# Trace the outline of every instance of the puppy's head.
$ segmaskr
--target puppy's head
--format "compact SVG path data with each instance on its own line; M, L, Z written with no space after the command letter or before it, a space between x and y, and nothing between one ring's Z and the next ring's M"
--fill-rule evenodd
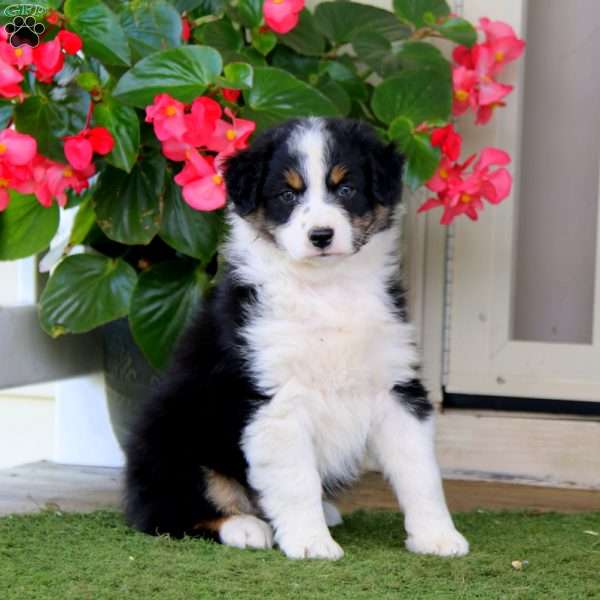
M291 121L261 134L250 147L231 157L227 162L225 176L229 197L236 213L247 220L265 238L270 240L295 260L317 259L322 257L351 255L357 252L377 233L390 227L394 208L400 198L401 186L402 158L391 145L386 145L379 141L370 127L362 122L343 119L322 119L310 118Z

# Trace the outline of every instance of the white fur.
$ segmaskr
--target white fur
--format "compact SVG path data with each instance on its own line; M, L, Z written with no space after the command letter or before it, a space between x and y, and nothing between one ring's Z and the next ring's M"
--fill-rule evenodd
M336 506L329 502L323 500L323 509L326 523L328 527L335 527L341 525L343 522L342 516Z
M276 230L275 235L276 242L296 261L320 255L322 251L314 247L308 236L312 228L331 227L334 232L332 243L327 249L329 255L346 255L353 252L351 224L346 213L336 204L327 200L328 192L326 187L327 171L327 152L328 136L321 121L313 118L307 121L307 125L295 131L288 142L291 149L299 155L299 164L306 188L301 201L295 209L287 223Z
M231 213L232 235L225 251L238 279L259 288L259 302L243 331L258 388L273 398L259 408L244 432L242 446L249 465L249 482L259 493L261 507L275 529L275 540L286 555L293 558L339 558L344 554L328 531L322 500L322 481L329 479L347 480L357 475L368 447L373 450L391 481L406 514L409 550L445 555L466 553L468 545L454 528L443 497L439 472L433 450L433 427L431 421L420 422L389 392L394 385L414 378L417 359L412 326L399 319L385 290L398 267L398 226L378 233L357 253L344 257L291 261L287 251L259 237L247 222Z
M266 522L251 515L237 515L227 518L219 530L219 535L220 539L223 544L239 548L250 548L267 549L272 547L273 543L273 535L271 527Z

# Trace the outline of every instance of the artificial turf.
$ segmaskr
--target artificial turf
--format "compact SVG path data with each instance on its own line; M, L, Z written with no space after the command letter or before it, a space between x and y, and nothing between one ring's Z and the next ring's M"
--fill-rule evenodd
M127 529L119 513L101 512L85 515L48 512L32 515L0 518L0 600L94 600L151 599L170 600L225 599L248 600L292 599L353 600L380 599L433 600L577 600L600 599L600 535L600 513L574 514L495 513L482 511L456 515L456 523L471 542L472 554L462 559L446 559L411 555L403 547L402 515L390 512L358 512L346 517L344 525L334 530L334 536L344 548L347 555L338 562L288 560L277 551L242 551L199 539L174 540L147 536ZM516 560L529 562L521 571L510 564Z

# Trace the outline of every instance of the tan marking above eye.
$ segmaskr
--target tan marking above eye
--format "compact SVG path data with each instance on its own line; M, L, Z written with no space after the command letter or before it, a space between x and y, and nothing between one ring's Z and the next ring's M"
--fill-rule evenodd
M337 164L331 169L329 177L330 183L333 185L338 185L344 178L348 172L348 168L341 164Z
M284 175L286 183L295 191L302 191L304 188L304 183L302 178L296 170L292 169L289 169L285 171Z

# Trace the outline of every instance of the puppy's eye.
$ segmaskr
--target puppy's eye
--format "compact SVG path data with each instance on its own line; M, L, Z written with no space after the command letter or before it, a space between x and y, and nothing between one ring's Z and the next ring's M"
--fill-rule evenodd
M287 190L279 194L278 198L282 201L289 204L295 202L296 198L296 193L290 190Z
M337 190L337 195L342 199L346 199L350 198L354 194L355 190L351 187L347 185L341 185Z

